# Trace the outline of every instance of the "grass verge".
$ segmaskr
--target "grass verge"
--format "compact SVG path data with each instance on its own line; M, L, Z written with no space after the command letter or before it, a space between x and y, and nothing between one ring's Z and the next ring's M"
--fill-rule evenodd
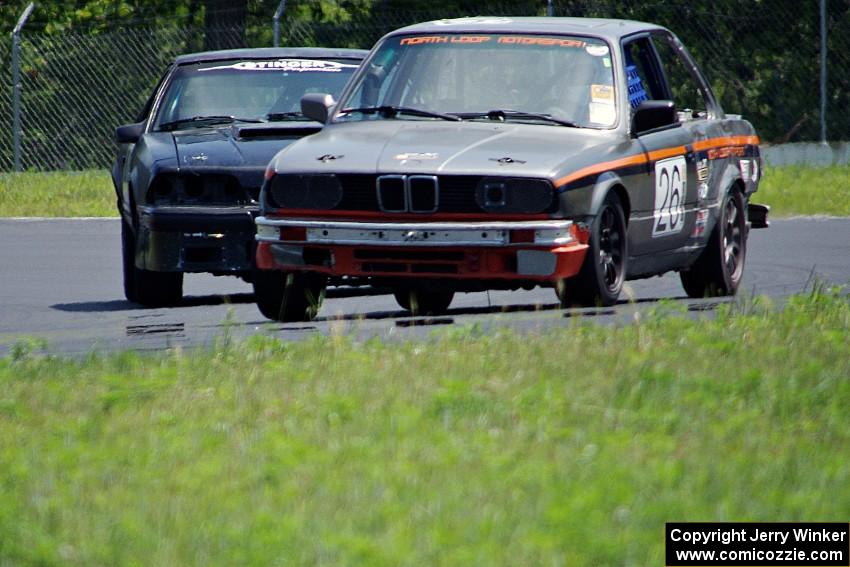
M0 217L27 216L116 216L114 192L109 174L102 169L82 172L69 172L0 174ZM753 200L772 206L772 216L777 217L796 215L821 215L850 216L850 167L829 167L819 168L790 166L786 167L767 167L758 193Z
M0 217L88 217L117 216L116 197L109 172L105 170L88 170L79 172L42 172L0 173Z
M817 168L797 166L767 167L758 191L752 199L757 202L770 205L772 216L815 215L850 216L850 166Z
M33 354L32 343L21 343L0 366L0 564L161 565L663 565L664 521L840 521L850 507L850 421L846 418L850 400L850 302L836 291L793 297L781 312L759 299L738 313L722 308L713 320L694 321L675 315L654 314L618 329L583 322L536 337L506 333L482 336L472 328L437 334L429 341L402 344L354 343L333 336L291 345L263 335L205 351L95 356L80 362Z

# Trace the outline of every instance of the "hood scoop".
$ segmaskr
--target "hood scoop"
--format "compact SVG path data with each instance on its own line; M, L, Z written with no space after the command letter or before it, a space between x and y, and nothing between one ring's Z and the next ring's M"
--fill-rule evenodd
M267 125L257 126L242 126L234 127L234 137L241 139L285 138L297 138L317 133L322 129L322 125L317 123L302 123L295 124L276 124L272 126Z

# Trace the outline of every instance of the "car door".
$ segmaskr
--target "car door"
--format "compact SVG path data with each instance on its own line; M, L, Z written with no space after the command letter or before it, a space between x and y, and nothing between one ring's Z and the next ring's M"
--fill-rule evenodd
M697 172L694 148L694 129L680 120L674 124L634 135L643 148L647 161L649 177L648 187L638 193L632 204L633 212L629 231L633 273L649 272L668 268L659 263L658 253L672 253L686 246L694 224L694 208L697 198ZM664 70L649 34L626 38L623 43L623 62L632 112L645 100L671 100L671 93L664 74Z

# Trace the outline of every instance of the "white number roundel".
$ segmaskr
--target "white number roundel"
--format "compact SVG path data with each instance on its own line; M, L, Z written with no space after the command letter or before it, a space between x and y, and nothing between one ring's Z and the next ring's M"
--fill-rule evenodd
M655 200L653 229L652 233L653 237L675 234L681 231L684 225L684 205L686 193L687 169L686 160L682 155L674 158L658 161L655 166Z

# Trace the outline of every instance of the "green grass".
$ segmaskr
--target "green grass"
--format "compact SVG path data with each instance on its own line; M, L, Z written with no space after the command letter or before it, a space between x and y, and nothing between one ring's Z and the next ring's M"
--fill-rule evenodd
M110 175L106 170L89 170L80 172L52 172L46 173L26 172L17 174L11 173L0 173L0 217L30 217L35 216L54 217L117 216L116 198Z
M83 172L66 172L7 174L0 173L0 217L29 216L116 216L114 189L108 171L92 170ZM791 167L768 167L754 201L770 205L772 209L771 216L778 217L797 215L823 215L850 216L850 166L816 168L795 166Z
M850 166L817 168L796 166L786 167L767 167L757 194L753 197L753 201L771 205L771 216L817 215L850 216Z
M651 314L618 329L580 322L536 337L507 333L488 335L462 328L408 344L356 343L335 336L285 344L261 334L241 343L222 338L216 349L144 355L128 353L72 361L38 354L38 343L20 343L0 365L0 560L2 565L635 565L663 565L664 521L844 521L850 508L850 421L847 414L850 403L850 301L835 291L793 297L782 311L759 299L736 311L721 309L715 320L692 321L674 314Z

